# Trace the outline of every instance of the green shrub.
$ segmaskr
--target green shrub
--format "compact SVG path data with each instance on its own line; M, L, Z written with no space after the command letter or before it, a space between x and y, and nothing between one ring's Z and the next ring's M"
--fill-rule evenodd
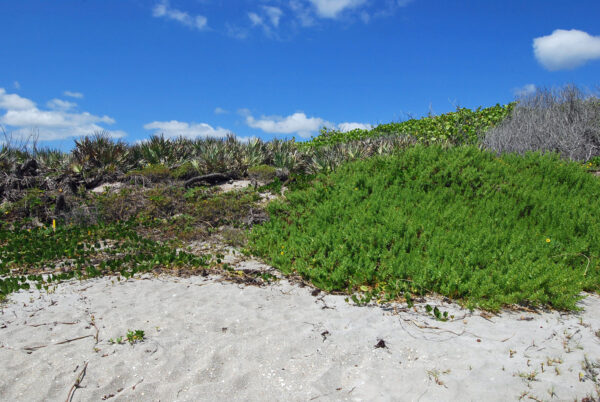
M508 154L500 158L472 147L449 148L416 146L389 157L379 157L346 164L330 175L319 175L310 186L303 186L287 193L287 202L274 202L269 205L270 221L253 229L250 238L250 248L284 272L297 272L322 289L354 291L366 286L379 297L393 300L404 296L404 292L424 293L430 290L461 301L470 307L477 306L493 310L509 304L547 305L560 309L574 309L581 290L597 291L600 283L600 215L600 182L575 163L564 163L555 155L528 154L523 157Z
M277 169L273 167L266 165L258 165L260 166L255 166L248 168L247 172L249 177L253 180L261 182L269 182L273 180L276 176Z
M394 135L411 136L425 143L448 142L456 145L463 144L476 144L487 130L504 120L512 111L516 103L515 102L502 106L498 104L488 108L472 110L465 108L457 108L457 111L436 116L432 116L419 119L411 119L404 122L382 124L370 130L356 129L348 132L326 129L321 130L320 135L300 145L304 148L313 148L368 138Z
M163 181L172 178L171 170L165 166L160 164L150 165L144 167L140 169L132 170L127 173L127 176L131 177L134 176L141 176L145 177L154 182Z
M20 199L15 202L5 204L4 211L5 216L2 218L8 218L9 216L15 219L26 218L35 218L42 222L46 222L51 209L51 200L44 190L37 188L30 188L22 192Z
M175 179L182 180L187 180L200 174L199 170L190 162L187 162L172 170L171 174Z

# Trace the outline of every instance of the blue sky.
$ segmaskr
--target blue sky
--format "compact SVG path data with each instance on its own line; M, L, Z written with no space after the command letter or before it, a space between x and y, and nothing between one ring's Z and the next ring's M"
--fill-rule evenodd
M16 140L35 133L42 144L67 149L73 146L73 139L101 130L132 144L155 133L188 137L223 136L230 131L241 137L309 139L323 125L345 130L426 115L430 111L440 115L461 106L472 108L510 102L519 93L571 83L594 90L600 83L600 1L512 0L458 1L434 0L3 0L0 4L0 33L4 39L0 52L0 126Z

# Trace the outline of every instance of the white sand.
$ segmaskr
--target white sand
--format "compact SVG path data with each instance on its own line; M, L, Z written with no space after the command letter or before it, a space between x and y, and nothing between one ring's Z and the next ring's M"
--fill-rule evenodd
M438 300L428 300L457 317L451 322L437 322L420 309L394 313L393 308L357 307L346 303L343 296L312 296L310 287L300 288L285 281L262 288L219 282L216 277L160 278L119 281L109 278L60 283L53 292L21 291L12 295L0 309L0 399L7 401L64 401L87 362L85 374L74 394L73 401L92 400L192 401L203 400L301 400L496 401L535 398L542 400L570 400L596 394L595 385L581 365L586 355L594 363L600 356L600 338L594 334L600 329L600 297L591 295L580 304L586 310L580 314L506 312L487 319ZM108 339L124 335L129 330L144 329L147 338L142 343L114 345ZM387 348L373 347L383 338ZM89 337L61 344L57 343L84 336ZM92 318L99 332L97 343ZM530 379L521 377L536 372Z

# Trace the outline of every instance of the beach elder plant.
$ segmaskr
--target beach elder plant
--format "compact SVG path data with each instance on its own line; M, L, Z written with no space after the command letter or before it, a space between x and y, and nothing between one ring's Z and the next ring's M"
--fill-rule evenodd
M559 309L574 309L582 291L597 291L600 283L600 204L594 201L600 197L600 180L589 174L578 164L562 160L556 155L527 154L523 156L508 154L500 157L472 146L443 148L417 145L388 156L360 160L342 165L332 173L319 175L313 180L287 192L285 201L273 201L269 207L270 220L252 229L249 248L286 273L297 273L322 289L352 293L366 289L371 297L381 300L411 299L406 295L435 292L457 300L467 306L496 310L505 305L549 306Z

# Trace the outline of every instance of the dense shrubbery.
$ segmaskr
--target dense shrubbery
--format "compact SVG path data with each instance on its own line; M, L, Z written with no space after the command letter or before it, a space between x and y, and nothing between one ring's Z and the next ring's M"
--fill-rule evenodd
M116 261L126 275L155 266L150 254L155 253L162 263L203 264L165 248L170 240L189 241L220 233L229 244L245 245L244 228L266 220L257 190L220 194L214 188L194 187L198 175L217 173L226 178L247 177L256 182L274 182L258 190L280 194L284 183L295 190L287 194L289 201L271 205L271 222L253 230L253 249L285 272L297 272L326 290L366 291L368 296L391 299L432 291L462 300L468 305L495 309L511 302L573 309L580 290L597 290L599 283L600 230L599 181L576 164L564 160L586 161L587 171L600 167L600 99L584 96L572 86L556 92L543 90L514 104L474 110L459 108L456 112L347 132L323 129L321 135L305 143L278 140L238 142L233 135L222 139L170 139L158 136L131 146L100 133L79 139L70 153L6 143L0 148L0 274L19 274L0 279L0 295L27 286L26 270L69 260L67 269L57 279L110 272L100 261ZM121 258L93 247L102 239L107 240ZM87 191L107 182L116 182L111 190L99 193ZM55 218L59 225L56 232L38 227L49 226ZM559 152L551 155L524 154L532 150Z
M594 201L600 198L600 181L584 172L576 163L564 163L558 157L528 154L523 157L511 155L500 158L472 147L449 148L416 146L391 157L376 158L347 164L330 175L320 175L313 185L288 193L286 202L276 202L270 206L271 221L253 229L252 238L254 251L285 272L296 272L324 289L354 291L366 285L379 297L394 299L408 292L434 291L452 298L463 299L467 305L496 309L505 304L549 305L561 309L573 309L581 290L597 290L600 283L600 204Z

